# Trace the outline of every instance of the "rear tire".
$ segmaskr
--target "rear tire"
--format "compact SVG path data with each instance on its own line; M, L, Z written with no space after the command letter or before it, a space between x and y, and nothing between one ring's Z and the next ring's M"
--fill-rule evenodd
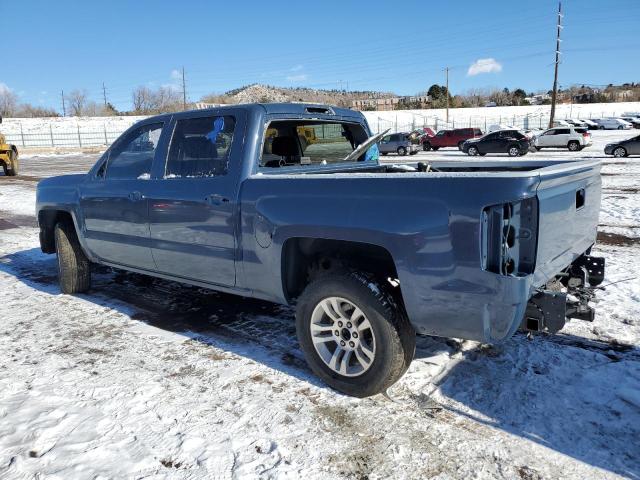
M467 151L467 154L470 156L475 156L479 154L479 152L478 148L474 146L470 146Z
M405 156L407 152L407 151L405 147L398 147L397 152L397 154L401 156Z
M425 142L421 145L423 145L423 151L430 151L431 149L432 148L430 143L429 142Z
M568 150L571 151L575 152L580 150L580 146L579 142L575 141L570 141L568 144Z
M508 155L511 157L516 157L520 155L520 150L518 146L514 145L513 145L509 147L508 151Z
M16 155L14 151L13 150L9 150L8 154L9 160L9 165L4 166L4 171L6 176L16 176L18 173L18 167L16 159Z
M436 151L439 150L440 147L432 146L432 150Z
M598 129L601 130L605 130L605 127L603 126L599 126Z
M365 397L383 392L401 378L408 368L415 352L416 334L400 307L396 305L392 297L371 277L359 273L339 274L325 275L309 284L298 300L296 315L296 326L298 339L306 360L313 372L332 388L351 396Z
M84 253L79 243L75 228L72 222L67 221L57 223L55 227L55 242L58 261L58 275L60 288L63 294L72 294L85 292L90 288L91 280L90 262Z
M621 125L616 128L619 130L623 130L623 126Z
M457 144L459 150L462 151L462 148L464 141L462 141L458 142L458 146Z
M543 148L538 146L537 146L533 147L537 150L535 151L539 151Z

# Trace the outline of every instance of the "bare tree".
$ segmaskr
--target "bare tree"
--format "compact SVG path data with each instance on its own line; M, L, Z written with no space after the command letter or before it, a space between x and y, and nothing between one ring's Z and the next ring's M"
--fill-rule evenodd
M16 112L17 106L17 95L10 89L2 83L0 83L0 115L8 117L14 116Z
M88 95L85 89L75 89L69 93L66 97L67 104L69 109L73 116L79 116L83 115L88 99Z
M156 91L144 86L139 86L132 93L132 102L134 112L140 114L150 114L177 111L182 109L182 103L181 92L170 86L161 86Z

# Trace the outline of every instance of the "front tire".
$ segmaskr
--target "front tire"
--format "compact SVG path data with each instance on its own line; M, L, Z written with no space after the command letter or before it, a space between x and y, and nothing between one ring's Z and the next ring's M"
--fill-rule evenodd
M423 146L423 151L430 151L431 149L432 148L430 143L429 142L425 142L421 145Z
M17 156L14 150L9 150L8 155L9 159L9 163L7 166L3 166L5 175L8 176L16 176L18 173L18 163L16 157Z
M315 374L331 387L345 394L361 398L384 392L406 372L414 356L416 337L415 332L401 309L379 284L367 276L359 273L333 274L322 277L308 285L298 301L296 316L296 326L298 339L308 364Z
M57 223L55 227L55 242L58 261L58 275L60 288L63 294L72 294L85 292L90 288L91 280L90 262L84 253L79 243L75 228L72 222L67 221Z
M470 146L467 151L467 154L470 156L475 156L479 154L479 152L478 148L474 146Z
M625 157L627 156L627 152L625 148L623 147L616 147L613 152L613 156L616 157L620 158Z

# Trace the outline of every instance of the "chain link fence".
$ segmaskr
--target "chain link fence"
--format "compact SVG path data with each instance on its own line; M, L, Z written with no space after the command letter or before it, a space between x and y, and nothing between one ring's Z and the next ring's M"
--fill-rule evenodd
M14 131L5 133L6 141L11 144L14 144L20 147L72 147L76 148L89 147L108 146L124 132L126 128L119 129L109 128L105 125L102 129L93 127L84 129L78 126L73 130L58 131L53 129L51 125L47 128L37 131L23 131L22 126L18 132Z

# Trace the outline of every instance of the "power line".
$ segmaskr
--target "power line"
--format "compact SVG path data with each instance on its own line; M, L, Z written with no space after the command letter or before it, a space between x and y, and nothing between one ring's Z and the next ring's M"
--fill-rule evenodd
M182 68L182 81L183 101L183 109L186 110L186 91L185 76L184 65Z

